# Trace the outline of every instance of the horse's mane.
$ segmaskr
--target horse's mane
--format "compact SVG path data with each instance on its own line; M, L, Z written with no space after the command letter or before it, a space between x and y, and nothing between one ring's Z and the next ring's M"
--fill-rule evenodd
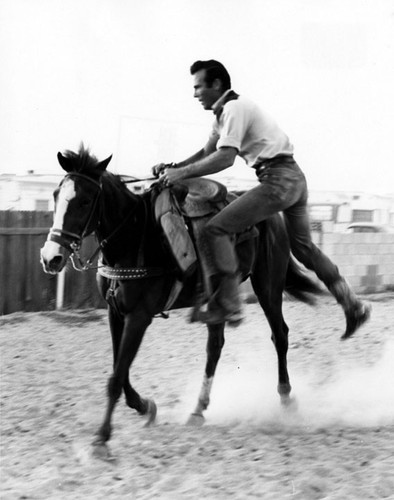
M95 156L91 154L89 148L85 148L84 144L82 142L77 153L70 150L66 150L62 155L73 163L73 171L81 173L94 173L96 167L99 162Z
M90 149L81 143L78 152L67 150L62 155L72 162L72 170L75 172L94 175L97 175L97 166L99 162L96 156L90 153ZM120 176L105 170L101 176L110 182L109 183L116 189L119 189L130 193L130 192Z
M108 171L106 171L102 174L102 178L108 181L108 185L116 191L120 191L126 193L131 197L136 197L137 195L131 192L128 188L124 181L123 181L121 176Z

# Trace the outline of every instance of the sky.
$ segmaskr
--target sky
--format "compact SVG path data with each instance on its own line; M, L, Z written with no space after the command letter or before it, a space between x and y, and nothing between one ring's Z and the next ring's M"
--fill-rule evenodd
M81 141L101 160L113 153L109 169L117 173L149 177L152 164L159 162L181 161L201 148L207 140L213 118L193 97L193 82L189 72L190 65L197 59L217 59L224 63L230 73L234 90L252 99L275 118L294 144L296 159L306 174L310 189L371 192L377 194L394 193L394 158L391 154L394 140L394 0L36 0L0 0L0 113L0 173L24 173L30 169L38 173L61 173L56 157L57 151L77 150ZM225 174L249 178L254 173L241 161Z

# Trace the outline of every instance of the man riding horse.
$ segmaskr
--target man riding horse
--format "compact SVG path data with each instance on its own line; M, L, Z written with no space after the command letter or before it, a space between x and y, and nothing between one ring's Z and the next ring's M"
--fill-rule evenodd
M255 170L260 184L248 191L226 207L209 221L204 231L216 271L218 285L209 302L207 312L200 317L206 324L217 324L222 322L239 323L243 316L239 291L239 281L238 264L233 242L233 235L239 233L278 212L282 212L290 240L291 250L295 257L309 269L313 270L343 308L346 318L346 328L343 338L349 337L370 318L371 307L359 299L339 272L337 266L312 243L307 204L308 192L305 177L293 156L293 146L286 135L272 118L252 102L232 91L230 77L225 67L218 60L195 61L190 69L194 79L194 95L206 110L213 110L215 117L212 130L207 143L200 151L183 161L169 166L161 163L153 167L154 175L160 175L164 185L171 185L184 179L217 173L233 165L238 154Z

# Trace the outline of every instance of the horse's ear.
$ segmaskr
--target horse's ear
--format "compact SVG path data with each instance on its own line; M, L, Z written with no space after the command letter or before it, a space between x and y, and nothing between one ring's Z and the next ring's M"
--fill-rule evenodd
M71 170L71 166L69 160L69 159L64 156L63 156L59 151L57 155L58 161L61 166L66 172L70 172Z
M111 154L108 158L98 163L96 168L103 172L107 167L112 158L112 156Z

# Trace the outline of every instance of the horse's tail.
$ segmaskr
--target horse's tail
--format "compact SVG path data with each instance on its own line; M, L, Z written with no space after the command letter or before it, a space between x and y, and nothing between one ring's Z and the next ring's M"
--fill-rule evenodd
M323 290L316 281L309 277L296 261L291 254L287 270L285 286L285 292L296 299L311 305L315 305L315 295L323 294Z

